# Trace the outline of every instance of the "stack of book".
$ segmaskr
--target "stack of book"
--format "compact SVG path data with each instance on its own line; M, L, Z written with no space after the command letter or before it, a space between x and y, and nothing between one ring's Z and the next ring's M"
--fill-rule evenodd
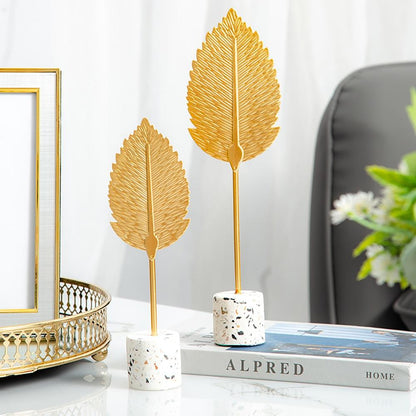
M416 333L367 327L306 323L266 322L266 343L252 347L223 347L214 344L211 330L207 327L197 327L193 330L181 330L182 369L183 373L299 382L377 388L396 390L411 390L416 382Z

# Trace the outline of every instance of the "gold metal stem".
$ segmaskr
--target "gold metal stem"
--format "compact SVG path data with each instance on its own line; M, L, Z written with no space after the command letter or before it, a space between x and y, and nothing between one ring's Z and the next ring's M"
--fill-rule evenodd
M235 275L235 294L241 293L241 273L240 250L240 235L239 212L239 171L235 170L233 173L233 206L234 228L234 253Z
M157 313L156 290L156 280L155 263L155 259L149 259L149 263L150 285L150 299L151 321L151 336L157 336Z
M239 212L239 168L244 156L244 152L239 142L240 137L239 130L239 100L238 93L239 89L238 82L238 71L237 40L235 37L233 48L233 114L232 145L229 150L229 159L233 172L233 209L234 231L234 254L235 276L235 294L241 293L241 273L240 250L240 235Z
M152 184L151 167L150 146L147 142L146 147L146 170L148 214L148 235L145 240L145 245L149 260L150 290L151 325L151 336L157 336L157 314L156 291L156 281L155 258L158 247L158 239L154 232L154 222L153 201Z

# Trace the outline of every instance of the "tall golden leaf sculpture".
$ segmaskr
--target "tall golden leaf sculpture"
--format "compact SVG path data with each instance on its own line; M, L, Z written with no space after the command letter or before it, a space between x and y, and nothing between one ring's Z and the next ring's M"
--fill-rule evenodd
M197 51L197 59L193 62L188 89L188 107L194 127L189 130L193 139L200 148L213 157L230 163L233 174L234 251L235 267L235 293L241 293L240 241L239 222L239 169L241 162L254 158L270 146L279 131L279 127L274 127L280 104L280 93L273 62L268 56L268 51L259 39L258 34L245 24L232 8L218 26L208 33L201 49Z
M157 325L155 259L157 250L168 246L181 237L190 222L185 218L189 201L189 189L182 163L178 159L178 155L169 144L168 139L163 137L145 118L135 132L125 140L111 172L111 180L109 184L109 202L115 222L110 223L116 233L123 241L132 246L146 251L149 259L151 317L151 335L157 335Z

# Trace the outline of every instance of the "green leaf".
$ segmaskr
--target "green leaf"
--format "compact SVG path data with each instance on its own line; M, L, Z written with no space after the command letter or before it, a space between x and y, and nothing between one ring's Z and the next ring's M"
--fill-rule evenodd
M400 227L400 228L411 231L414 236L416 233L416 223L413 219L413 217L412 215L411 219L399 218L395 218L394 221L394 226Z
M377 182L384 186L393 186L401 188L416 188L416 176L410 175L405 175L395 170L375 165L371 165L366 168L367 173Z
M416 176L416 152L412 152L403 156L402 161L406 164L408 171L409 174L415 176ZM416 108L415 106L415 110L416 112Z
M416 201L416 189L412 189L410 192L406 193L400 195L400 198L404 199L407 202L412 202Z
M366 248L373 244L379 244L389 237L390 234L383 232L379 231L370 234L366 236L354 250L353 252L353 256L356 257L360 255Z
M416 90L413 86L410 90L411 103L412 104L406 107L406 108L409 119L414 129L416 135Z
M365 227L370 229L374 231L379 231L391 234L403 234L409 237L413 237L415 235L412 231L398 227L390 225L386 225L377 223L352 215L351 214L350 219Z
M370 274L371 270L371 258L367 258L362 264L357 276L357 280L359 280L359 281L364 279Z
M408 286L409 288L409 284L403 276L402 277L400 282L400 286L401 290L405 290Z
M391 218L398 219L405 219L412 218L412 211L410 210L406 210L398 207L390 210L389 215Z
M405 278L411 286L416 286L416 236L403 249L400 257L401 263Z
M416 189L414 189L407 192L401 193L396 195L396 199L395 201L396 207L390 210L390 215L395 215L396 210L403 210L401 211L406 212L409 214L409 218L413 218L413 205L415 204L416 200Z

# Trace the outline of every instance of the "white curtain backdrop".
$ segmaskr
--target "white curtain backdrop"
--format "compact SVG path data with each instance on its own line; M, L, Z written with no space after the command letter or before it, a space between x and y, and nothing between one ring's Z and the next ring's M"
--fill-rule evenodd
M115 295L148 300L148 270L146 254L128 246L117 237L109 225L111 218L107 196L110 169L124 138L146 117L168 138L183 160L191 190L190 227L178 242L159 252L157 260L158 300L162 303L207 310L211 309L211 296L216 291L232 289L234 284L232 237L232 178L229 166L206 155L194 144L188 132L190 125L186 102L187 85L192 61L205 36L232 7L259 34L275 63L282 95L278 124L282 128L273 146L254 160L244 163L241 169L241 244L243 288L264 291L267 319L308 320L308 257L310 188L316 135L321 115L335 87L344 76L360 67L380 63L416 60L416 0L175 0L88 0L0 0L0 67L59 67L63 73L62 102L62 246L61 275L100 284ZM2 276L2 290L12 283Z

